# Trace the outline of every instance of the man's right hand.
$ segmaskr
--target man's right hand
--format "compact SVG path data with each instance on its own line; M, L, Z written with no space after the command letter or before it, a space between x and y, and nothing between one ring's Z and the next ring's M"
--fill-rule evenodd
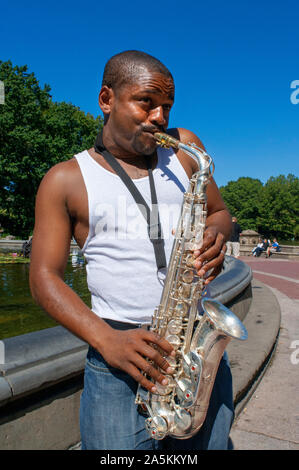
M171 374L173 370L168 363L166 358L161 355L158 350L153 347L154 344L160 349L164 351L166 356L175 357L175 352L173 346L166 340L153 332L140 328L125 330L116 330L111 327L101 346L101 353L106 361L113 367L123 370L131 376L146 389L154 393L156 389L153 383L146 378L144 374L163 385L167 385L167 378L156 368L158 367L167 374ZM146 358L153 362L153 364L149 362Z

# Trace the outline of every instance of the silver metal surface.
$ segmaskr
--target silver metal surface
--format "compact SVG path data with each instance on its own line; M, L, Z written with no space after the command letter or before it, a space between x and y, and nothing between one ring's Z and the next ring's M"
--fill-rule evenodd
M198 171L191 176L188 191L184 194L184 198L160 303L154 313L150 329L166 339L172 344L176 352L175 361L167 358L174 370L174 374L167 376L169 384L164 387L156 383L157 393L146 392L139 385L136 397L136 404L146 408L149 416L146 422L146 428L152 438L160 440L168 435L181 439L189 438L198 432L205 419L213 386L220 361L227 345L232 338L242 340L247 338L246 329L236 315L219 302L205 297L204 279L198 276L193 264L195 260L193 253L196 248L201 246L206 225L207 209L206 189L211 177L214 167L211 157L195 144L185 144L166 134L158 133L154 135L160 146L180 148L194 159L198 165ZM198 303L202 304L203 316L198 314Z

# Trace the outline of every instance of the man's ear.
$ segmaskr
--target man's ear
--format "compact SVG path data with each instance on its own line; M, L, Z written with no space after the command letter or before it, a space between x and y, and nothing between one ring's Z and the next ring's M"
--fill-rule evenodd
M114 99L114 94L113 90L105 85L101 89L99 95L99 105L104 115L110 114L111 110L111 106L113 105Z

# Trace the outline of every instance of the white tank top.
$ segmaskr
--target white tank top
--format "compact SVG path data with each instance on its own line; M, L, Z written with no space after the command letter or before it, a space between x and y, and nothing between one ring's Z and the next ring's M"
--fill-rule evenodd
M131 194L119 177L104 168L93 159L86 150L74 156L79 164L87 192L89 211L89 233L82 249L86 262L87 282L91 295L92 311L100 317L129 323L148 324L151 320L155 307L159 305L163 285L158 275L153 245L149 239L146 221ZM158 149L158 162L153 174L157 196L160 219L164 238L166 261L169 261L174 238L172 231L177 225L183 199L183 194L187 188L189 180L185 171L172 149ZM151 210L151 200L149 178L145 177L133 180Z

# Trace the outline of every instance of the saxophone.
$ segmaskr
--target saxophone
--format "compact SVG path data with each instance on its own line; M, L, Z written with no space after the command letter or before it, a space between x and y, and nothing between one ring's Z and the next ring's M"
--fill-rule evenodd
M169 385L163 386L156 382L157 391L153 393L146 390L139 384L135 401L147 414L146 429L150 436L157 440L170 436L180 439L186 439L198 432L205 419L213 386L220 361L227 345L232 338L243 340L247 339L247 331L238 317L221 303L208 297L204 285L205 279L198 276L194 265L194 250L201 246L205 229L207 213L207 205L206 188L213 173L214 167L212 159L207 153L193 143L185 144L165 133L155 133L155 138L159 146L166 148L171 147L181 149L198 162L198 170L191 177L188 190L185 194L177 227L173 246L159 306L155 309L151 324L150 330L165 338L174 348L176 352L175 358L165 357L175 372L167 377ZM203 313L199 314L201 304Z

